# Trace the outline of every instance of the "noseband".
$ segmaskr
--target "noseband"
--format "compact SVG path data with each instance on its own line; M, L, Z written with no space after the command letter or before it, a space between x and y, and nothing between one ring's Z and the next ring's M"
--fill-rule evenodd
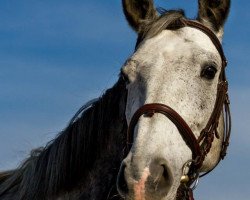
M181 19L180 21L182 25L198 29L207 35L211 40L221 56L222 61L222 65L217 88L217 95L214 107L210 117L205 127L201 132L197 140L195 135L189 126L181 116L177 112L167 105L157 103L145 104L136 111L131 120L128 128L127 137L127 150L129 150L133 143L133 135L135 127L139 119L142 115L146 117L152 117L156 113L162 114L174 123L186 143L192 152L192 160L187 162L183 167L183 175L181 179L181 184L178 190L176 198L178 200L193 200L192 185L196 182L198 178L203 176L212 171L225 156L227 151L227 148L229 144L231 128L231 120L229 104L230 104L228 94L228 83L226 78L225 69L227 65L227 61L221 44L216 35L208 28L197 22L185 19ZM214 168L204 174L200 175L199 171L202 166L206 156L210 151L214 138L221 139L217 131L217 130L221 114L223 114L224 122L224 132L222 140L223 140L221 148L220 159ZM185 172L186 168L188 168L188 172Z

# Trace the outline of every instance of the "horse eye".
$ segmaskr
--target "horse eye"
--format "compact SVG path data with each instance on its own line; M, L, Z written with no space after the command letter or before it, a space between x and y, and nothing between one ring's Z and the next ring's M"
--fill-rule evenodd
M209 80L215 79L214 78L216 74L217 70L214 66L210 65L208 66L207 66L203 69L201 73L201 77L203 77Z

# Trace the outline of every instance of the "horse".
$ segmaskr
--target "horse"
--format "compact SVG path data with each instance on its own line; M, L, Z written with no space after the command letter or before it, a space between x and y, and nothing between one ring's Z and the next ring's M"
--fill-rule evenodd
M88 200L180 200L193 199L193 189L197 184L199 178L213 170L224 157L229 143L231 121L225 71L226 59L221 45L224 25L230 11L230 0L198 0L199 9L197 18L191 20L186 18L183 10L176 10L156 9L153 0L122 0L123 11L128 23L138 35L137 41L133 55L129 57L121 69L117 82L100 97L88 103L81 108L70 121L66 128L44 147L32 150L29 157L16 169L0 173L0 200L73 200L77 199Z

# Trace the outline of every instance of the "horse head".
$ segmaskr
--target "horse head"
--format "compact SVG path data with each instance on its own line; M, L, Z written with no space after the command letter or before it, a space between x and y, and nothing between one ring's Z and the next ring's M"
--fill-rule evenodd
M216 166L221 158L221 149L223 145L223 136L225 129L223 110L215 111L219 93L218 87L224 76L225 58L220 46L222 40L224 24L229 12L230 0L199 0L199 10L197 19L190 21L185 18L183 11L161 11L160 16L154 6L153 0L123 0L123 10L129 24L138 33L138 38L135 52L127 61L122 68L121 73L127 83L126 87L128 91L126 111L127 124L134 123L132 131L132 142L131 147L121 165L117 183L119 193L127 199L142 200L174 200L182 181L184 171L190 170L190 166L186 168L188 162L194 162L193 150L180 132L180 127L176 126L170 118L165 116L162 110L155 112L156 108L150 111L142 111L134 122L134 114L141 110L145 109L144 105L163 105L176 112L189 128L195 138L202 143L201 134L215 112L217 112L216 126L214 130L215 137L210 138L211 145L205 155L200 166L196 169L196 174L208 172ZM227 101L224 94L223 101Z

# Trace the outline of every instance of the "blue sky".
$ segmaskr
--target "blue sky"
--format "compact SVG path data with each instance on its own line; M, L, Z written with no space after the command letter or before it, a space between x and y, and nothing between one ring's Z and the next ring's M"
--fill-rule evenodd
M28 154L31 149L45 144L64 128L71 117L84 102L98 96L115 83L120 67L128 56L133 52L136 36L129 28L123 16L120 0L103 1L99 0L55 0L51 1L47 0L40 1L30 0L19 1L15 0L0 0L0 128L0 170L12 168L18 165ZM202 180L197 190L197 199L208 200L214 199L219 200L248 200L250 195L250 163L249 154L250 150L249 119L250 86L249 71L250 59L249 42L250 29L249 25L250 15L249 10L250 0L232 1L231 15L226 25L223 45L230 64L227 71L230 84L233 120L233 135L228 157L212 174ZM186 10L186 14L190 17L196 16L197 6L197 1L175 0L157 0L155 5L167 8L182 8Z

